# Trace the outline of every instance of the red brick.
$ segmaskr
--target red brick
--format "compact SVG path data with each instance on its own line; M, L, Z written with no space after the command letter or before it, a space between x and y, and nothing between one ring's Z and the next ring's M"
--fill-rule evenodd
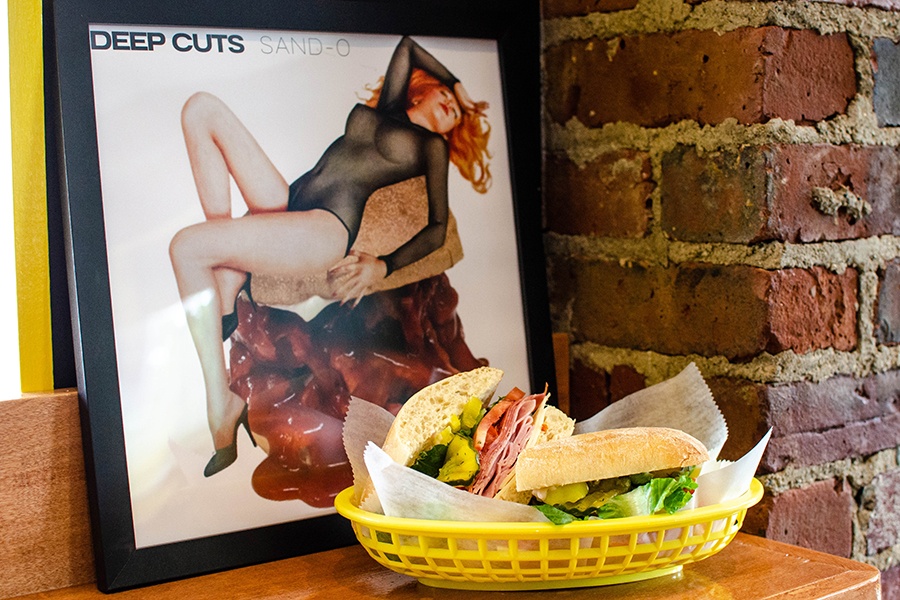
M900 392L900 371L891 371L862 379L845 376L837 376L821 382L800 382L766 387L765 395L768 412L777 436L785 436L793 433L830 430L848 424L889 416L898 413L898 396Z
M829 480L811 484L805 487L789 490L774 497L768 517L766 537L839 556L849 557L852 549L852 523L855 510L855 504L849 486L846 482Z
M816 383L806 382L773 386L760 386L764 414L768 425L774 425L773 435L761 464L761 470L769 472L781 470L787 466L807 466L849 458L865 457L885 449L896 447L900 434L900 371L889 371L863 379L841 376Z
M800 353L822 348L832 348L843 351L853 350L857 344L858 272L848 268L841 274L836 274L821 267L813 267L809 269L790 269L772 272L769 298L771 338L768 349L774 352L790 349Z
M542 16L546 19L561 17L582 16L596 12L613 12L631 9L637 5L637 0L545 0L542 4Z
M875 332L878 342L884 344L895 344L900 343L900 260L896 259L886 264L880 275L876 307L876 327Z
M900 470L894 470L877 475L871 484L874 491L874 506L870 517L866 534L867 546L867 553L871 555L900 543Z
M762 472L780 471L789 465L803 467L841 459L866 457L879 451L895 447L900 436L900 371L888 371L862 379L846 376L837 376L821 382L802 382L774 385L733 378L711 378L706 381L729 426L729 439L723 451L723 458L736 459L748 451L769 428L773 426L773 435L760 466Z
M817 1L855 7L874 7L891 10L896 10L900 9L900 1L896 0L819 0ZM710 0L691 0L689 4L697 4ZM747 2L765 1L767 0L739 0ZM777 2L783 3L789 0L774 0Z
M769 443L761 465L763 471L776 472L788 466L807 466L825 463L852 457L864 457L884 449L896 447L900 434L900 415L895 414L856 423L851 423L839 428L818 432L807 432L792 434L782 437L773 437Z
M900 565L896 565L882 572L881 577L882 600L900 600Z
M768 525L769 516L771 512L773 501L773 495L766 489L760 502L754 506L748 509L741 531L744 533L761 537L766 537L766 532Z
M646 381L645 377L631 367L626 365L615 365L608 375L610 396L611 402L618 401L625 397L646 387Z
M891 10L900 10L900 3L896 0L825 0L825 1L848 6L859 7L873 7Z
M826 145L804 146L778 146L771 160L772 178L775 189L772 205L773 228L778 239L793 242L811 242L825 240L839 240L900 233L900 191L900 152L896 147L880 146L834 146ZM814 187L824 187L837 191L846 189L868 203L872 212L859 218L845 211L840 211L837 216L826 215L814 206L811 200Z
M768 227L769 215L768 165L766 149L758 147L746 147L739 152L722 151L700 155L694 148L682 145L665 154L662 159L661 224L663 231L672 238L685 241L702 242L752 243L773 236Z
M687 119L713 125L733 116L742 124L763 123L773 118L792 119L800 123L816 122L844 112L857 91L853 54L846 33L820 35L811 30L790 30L774 27L740 29L722 34L701 30L622 37L615 41L596 39L565 42L545 50L545 72L547 76L546 107L551 118L561 124L574 117L591 128L618 121L656 127Z
M645 378L630 366L624 365L617 365L609 372L595 370L578 360L574 360L570 376L570 415L577 420L584 420L594 415L616 401L632 393L644 388L646 384Z
M749 381L735 378L716 377L707 379L707 383L714 398L728 425L729 432L727 441L719 457L726 460L738 460L757 444L769 428L765 400L766 386Z
M663 268L605 262L572 264L570 297L572 304L572 329L577 339L588 340L604 345L677 354L721 355L731 359L751 357L765 351L775 353L790 349L801 353L823 348L854 349L856 342L856 272L849 269L837 276L820 268L770 271L747 266L721 266L702 264L686 264L675 267Z
M649 154L628 149L605 153L581 167L562 157L551 157L547 159L544 191L548 229L559 233L567 234L630 238L640 238L647 234L651 216L650 195L655 186L650 177Z
M665 155L662 162L662 229L673 238L685 241L743 243L776 240L794 243L850 239L900 233L900 149L884 146L779 145L760 147L747 147L738 152L725 151L700 154L692 148L679 146ZM815 207L813 197L814 188L827 188L838 192L848 190L866 202L872 211L861 215L844 209L832 216Z
M572 364L570 372L570 410L569 415L577 421L586 419L608 406L611 402L606 374L593 369L576 359Z

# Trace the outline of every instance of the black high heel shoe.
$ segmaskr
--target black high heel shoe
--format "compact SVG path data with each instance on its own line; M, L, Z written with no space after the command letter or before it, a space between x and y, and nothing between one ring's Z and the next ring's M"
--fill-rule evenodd
M222 338L223 342L229 339L237 328L238 324L238 316L235 304L235 310L228 314L222 316Z
M248 411L248 407L245 406L234 427L232 443L223 448L215 450L214 454L204 469L204 476L209 477L221 471L234 463L237 457L237 436L239 427L243 425L254 447L258 446L249 428Z
M244 284L238 292L235 299L233 312L222 316L222 338L223 342L229 339L237 328L239 321L237 311L237 302L241 292L246 292L249 301L253 304L250 282L250 277L249 273Z

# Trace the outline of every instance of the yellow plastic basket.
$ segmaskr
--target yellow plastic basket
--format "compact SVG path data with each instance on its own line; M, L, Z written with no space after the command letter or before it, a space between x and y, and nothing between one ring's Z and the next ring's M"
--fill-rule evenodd
M564 525L545 523L489 523L393 518L361 510L352 503L353 488L344 489L334 501L337 512L350 520L358 541L377 562L396 572L411 576L428 586L472 590L520 590L596 586L643 580L679 572L685 564L702 560L722 550L739 531L748 508L757 503L764 493L761 483L753 478L749 491L738 498L724 503L667 515L576 522Z

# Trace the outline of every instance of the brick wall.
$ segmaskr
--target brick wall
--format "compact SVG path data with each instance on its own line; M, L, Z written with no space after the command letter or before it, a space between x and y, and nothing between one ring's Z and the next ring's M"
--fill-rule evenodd
M869 563L883 570L885 598L900 598L900 127L900 2L891 0L832 2L715 2L667 0L544 0L545 236L554 328L569 334L572 345L571 388L574 417L585 417L631 392L675 375L691 360L700 367L729 422L731 433L724 458L740 457L771 426L774 434L759 471L767 497L749 516L744 530Z

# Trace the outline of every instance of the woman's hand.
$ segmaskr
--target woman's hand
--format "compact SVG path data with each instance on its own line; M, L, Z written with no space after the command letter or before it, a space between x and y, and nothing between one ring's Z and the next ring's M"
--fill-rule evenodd
M351 250L347 256L328 271L327 277L334 294L340 301L341 305L353 300L353 308L357 305L363 296L367 294L375 284L384 279L387 273L387 266L384 261L370 254Z
M473 101L464 87L461 82L456 82L453 90L462 109L467 112L474 113L481 113L489 108L489 104L485 101L481 101L477 102Z

